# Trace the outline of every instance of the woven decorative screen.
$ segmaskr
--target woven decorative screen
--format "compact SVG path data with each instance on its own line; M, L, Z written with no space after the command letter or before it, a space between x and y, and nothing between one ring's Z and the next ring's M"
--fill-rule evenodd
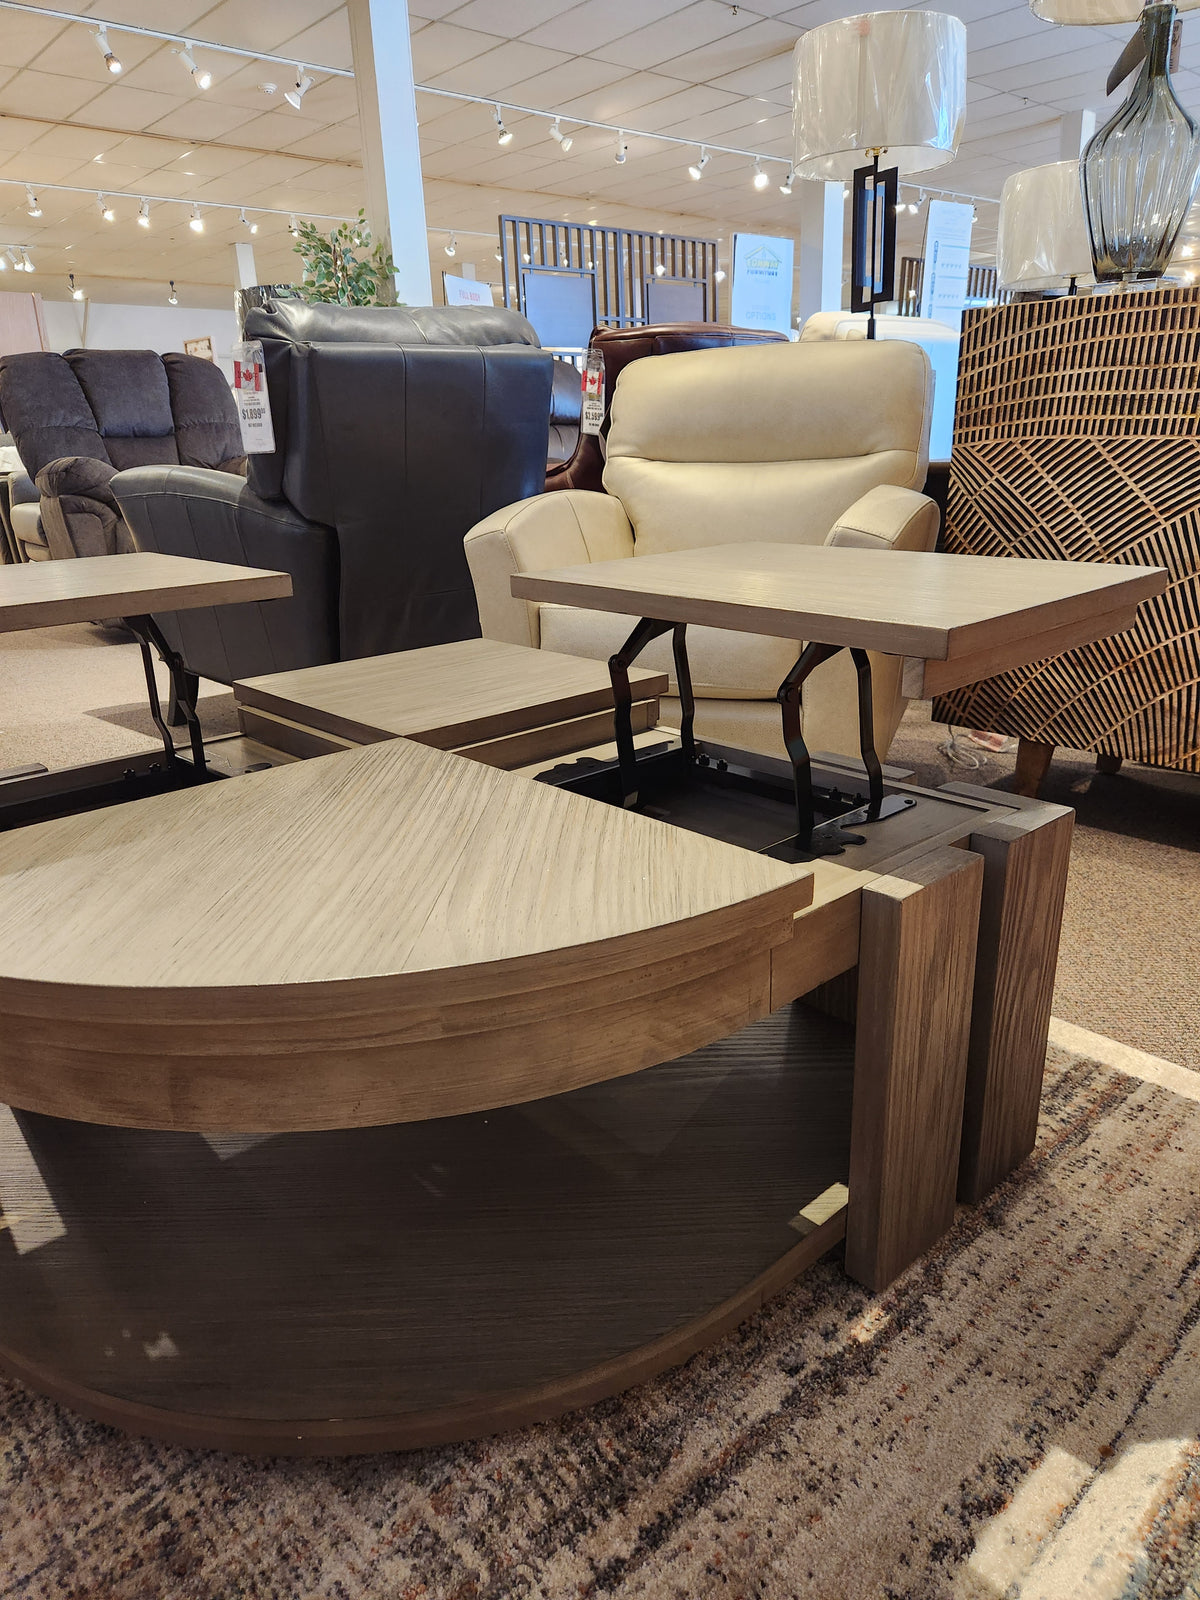
M1012 304L967 312L965 319L944 549L964 553L1150 564L1169 568L1172 581L1163 595L1143 604L1136 629L934 699L934 717L940 721L1200 773L1200 289L1161 289Z

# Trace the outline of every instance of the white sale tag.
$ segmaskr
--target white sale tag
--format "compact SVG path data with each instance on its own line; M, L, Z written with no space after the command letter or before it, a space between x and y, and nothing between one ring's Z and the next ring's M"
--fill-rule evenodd
M234 366L234 395L237 403L244 451L247 455L274 452L275 444L269 398L265 381L265 365L261 341L249 341L232 346Z
M600 435L605 413L605 377L603 356L598 349L589 348L581 380L582 398L580 432L586 435Z

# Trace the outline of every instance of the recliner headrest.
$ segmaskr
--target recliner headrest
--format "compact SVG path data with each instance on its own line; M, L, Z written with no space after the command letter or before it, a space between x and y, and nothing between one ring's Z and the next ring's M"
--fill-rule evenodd
M272 299L248 312L245 319L246 339L280 340L292 343L384 343L400 345L466 346L522 345L541 346L533 326L519 313L500 307L361 307Z

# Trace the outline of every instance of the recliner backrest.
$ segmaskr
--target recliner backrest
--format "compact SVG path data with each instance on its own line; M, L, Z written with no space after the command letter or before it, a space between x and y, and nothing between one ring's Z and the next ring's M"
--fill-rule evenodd
M51 462L66 457L86 457L110 463L114 468L178 463L214 467L226 465L241 456L240 431L232 393L217 365L187 354L99 349L14 354L0 358L0 408L31 477Z
M340 561L340 628L343 659L477 636L478 618L462 540L468 529L494 509L538 493L544 480L553 362L522 315L498 308L348 307L272 300L246 314L245 336L263 343L276 450L249 460L249 484L263 499L284 500L302 516L337 529Z
M622 374L613 399L604 482L605 491L619 498L634 527L637 554L749 540L822 544L841 514L869 489L886 483L920 490L926 475L932 387L929 359L920 347L902 342L779 344L675 354L633 363Z

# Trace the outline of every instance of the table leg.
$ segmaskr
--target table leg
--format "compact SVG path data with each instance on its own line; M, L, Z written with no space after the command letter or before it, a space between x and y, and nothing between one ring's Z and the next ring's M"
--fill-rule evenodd
M636 625L619 651L608 660L614 699L614 725L623 802L625 809L632 809L638 803L638 783L631 717L632 693L627 671L645 646L668 631L674 631L675 657L678 676L681 657L690 700L691 694L690 677L683 640L684 626L643 617ZM689 720L688 735L690 740L691 729Z
M173 738L162 711L150 648L152 644L171 673L174 703L182 710L188 727L193 763L198 775L203 776L207 770L202 731L190 689L190 676L180 656L169 645L151 615L125 617L126 624L138 640L141 651L151 715L163 741L168 762L176 761L177 757Z

